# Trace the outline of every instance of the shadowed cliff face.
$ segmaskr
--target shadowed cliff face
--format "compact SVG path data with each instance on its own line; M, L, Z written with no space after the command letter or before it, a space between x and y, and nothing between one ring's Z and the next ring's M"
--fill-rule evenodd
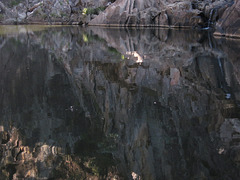
M240 123L239 116L240 84L238 53L240 49L238 41L232 41L225 39L215 39L207 34L201 34L191 31L176 31L161 29L108 29L94 28L82 29L77 27L69 28L50 28L46 31L34 32L26 28L23 34L0 35L0 71L2 79L0 83L1 92L0 137L1 178L23 178L82 179L86 178L147 179L239 179L239 143Z

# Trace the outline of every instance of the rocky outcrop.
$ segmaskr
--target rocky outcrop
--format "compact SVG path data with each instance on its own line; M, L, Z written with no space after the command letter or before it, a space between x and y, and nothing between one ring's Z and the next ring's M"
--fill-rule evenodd
M14 0L6 1L5 0L2 2L0 2L0 24L84 24L89 21L94 14L99 14L98 9L101 10L107 5L108 1L106 0L102 0L98 1L94 0L54 0L50 1L46 0L26 0L12 1ZM83 12L84 8L92 10L90 14L84 14Z
M216 32L213 34L220 35L228 36L232 37L236 37L240 38L240 1L236 0L234 4L230 7L226 9L226 10L222 16L219 20L216 25Z
M186 0L181 2L177 1L165 1L167 0L159 1L155 1L147 0L149 1L135 0L128 1L126 0L118 0L110 6L101 14L94 19L88 24L93 25L104 25L127 26L156 26L179 27L184 27L191 26L189 27L207 28L207 27L211 28L215 25L209 23L213 23L219 18L229 2L225 0L209 2L203 1L190 1Z
M215 28L215 23L217 23L216 31L215 35L223 35L235 37L239 37L239 28L240 30L239 17L240 5L239 1L230 1L226 0L214 1L189 1L187 0L179 2L180 1L151 1L133 0L129 1L125 0L118 0L110 6L102 13L91 21L90 21L89 25L121 26L152 26L175 27L188 27L200 29L206 29L206 30Z
M174 0L129 0L99 0L101 1L93 0L55 0L51 1L43 0L4 0L0 2L0 24L63 24L86 25L121 26L150 26L173 27L184 27L208 30L214 30L217 22L216 35L222 35L239 37L239 2L235 0L202 1L198 0L191 1L191 0L178 1Z

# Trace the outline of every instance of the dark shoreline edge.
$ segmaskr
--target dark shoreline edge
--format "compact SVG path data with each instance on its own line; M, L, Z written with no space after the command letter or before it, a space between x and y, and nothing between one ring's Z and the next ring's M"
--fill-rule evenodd
M80 22L62 22L58 21L60 22L33 22L25 23L13 24L9 24L1 23L0 21L0 26L9 26L14 25L12 26L25 25L40 25L59 26L70 26L93 27L97 27L116 28L140 28L138 29L145 28L156 28L173 29L183 29L188 30L192 29L193 31L193 27L191 26L178 26L170 25L172 26L166 25L154 25L152 24L142 25L137 24L139 25L132 24L134 25L115 24L92 24L82 25L78 23ZM218 32L214 31L216 32L213 32L213 35L217 37L221 37L235 39L240 39L240 35L236 35L225 33L227 34L225 34ZM202 31L209 31L207 30L199 29L195 29L195 30Z

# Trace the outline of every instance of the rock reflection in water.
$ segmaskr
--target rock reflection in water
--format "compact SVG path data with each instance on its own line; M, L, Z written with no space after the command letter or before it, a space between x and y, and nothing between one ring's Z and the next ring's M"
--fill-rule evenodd
M97 177L101 179L113 178L120 179L239 179L239 156L240 152L239 139L240 128L239 113L239 102L240 98L239 89L240 76L238 71L240 42L223 39L215 39L207 34L201 34L197 32L160 29L119 29L64 27L66 28L52 28L42 31L32 32L28 30L23 34L0 35L0 71L2 79L0 83L1 92L0 139L1 179L35 178L66 179L83 179Z

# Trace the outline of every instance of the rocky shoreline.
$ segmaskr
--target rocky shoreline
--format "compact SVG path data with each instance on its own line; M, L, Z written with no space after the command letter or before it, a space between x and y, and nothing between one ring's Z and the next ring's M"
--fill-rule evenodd
M239 16L240 8L240 2L236 0L213 0L209 1L203 0L193 0L195 1L185 0L180 2L175 0L149 0L145 1L141 0L111 0L102 0L98 1L94 0L55 0L51 1L43 0L12 0L10 1L4 0L0 2L0 24L38 24L61 25L104 26L127 27L156 27L179 28L191 28L201 30L211 30L216 35L240 38L240 20Z

